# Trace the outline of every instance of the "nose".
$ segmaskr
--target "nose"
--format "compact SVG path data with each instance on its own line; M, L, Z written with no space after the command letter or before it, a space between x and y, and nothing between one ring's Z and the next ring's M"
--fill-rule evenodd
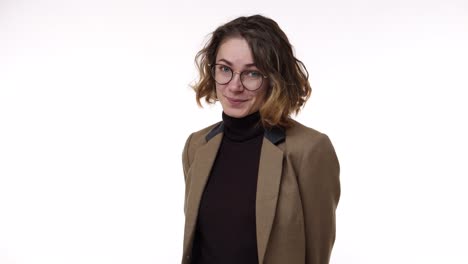
M235 92L239 92L243 91L244 88L243 85L241 81L241 77L240 73L237 72L233 72L233 76L230 82L229 82L227 87L230 91Z

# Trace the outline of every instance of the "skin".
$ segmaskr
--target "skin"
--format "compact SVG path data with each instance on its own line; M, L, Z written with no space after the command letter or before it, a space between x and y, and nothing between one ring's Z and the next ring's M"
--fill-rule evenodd
M229 83L224 85L216 84L216 91L218 99L222 106L224 113L232 117L241 118L258 111L265 101L266 93L268 85L268 81L264 80L262 85L257 91L250 91L244 88L241 82L239 74L234 74L233 78ZM247 70L259 70L255 65L251 50L246 40L241 37L232 37L223 41L219 48L216 58L216 63L223 64L230 67L236 72L241 72Z

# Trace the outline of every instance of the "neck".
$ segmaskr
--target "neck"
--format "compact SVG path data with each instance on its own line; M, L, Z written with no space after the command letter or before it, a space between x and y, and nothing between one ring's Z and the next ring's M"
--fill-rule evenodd
M244 117L238 118L229 116L223 112L222 116L224 123L224 133L226 137L234 141L245 141L253 138L258 136L262 134L264 130L261 124L261 119L258 111L248 115Z

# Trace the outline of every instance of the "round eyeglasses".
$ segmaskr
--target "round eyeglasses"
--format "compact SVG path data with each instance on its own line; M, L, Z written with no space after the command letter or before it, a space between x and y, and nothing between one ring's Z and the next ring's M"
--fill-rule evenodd
M230 67L222 64L208 65L211 66L211 72L214 79L217 84L223 85L228 84L233 78L235 73L239 74L241 82L244 88L250 91L254 91L259 89L263 83L263 79L268 78L260 72L255 70L246 70L241 72L237 72L233 71Z

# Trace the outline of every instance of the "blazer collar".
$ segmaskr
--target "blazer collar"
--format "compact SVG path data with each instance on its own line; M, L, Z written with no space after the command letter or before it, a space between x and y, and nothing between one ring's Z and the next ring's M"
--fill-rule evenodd
M284 141L285 137L285 132L284 128L277 126L275 126L269 129L265 129L264 137L269 140L272 144L276 145ZM222 121L217 125L207 134L205 138L207 142L211 140L212 138L218 134L223 132L224 130L224 122Z

